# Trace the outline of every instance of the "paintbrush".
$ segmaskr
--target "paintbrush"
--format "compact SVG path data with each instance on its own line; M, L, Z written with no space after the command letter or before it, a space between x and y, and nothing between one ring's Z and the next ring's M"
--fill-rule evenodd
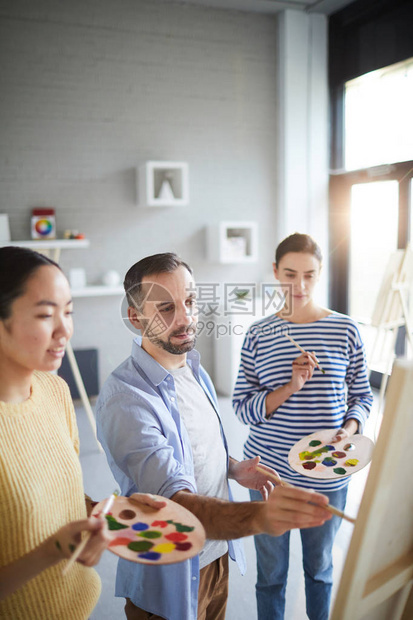
M89 530L86 534L69 559L68 563L67 563L62 572L63 575L65 575L80 555L84 549L92 534ZM99 514L99 516L105 516L111 509L116 498L120 494L115 490L108 499L105 504L102 510Z
M306 354L308 352L295 341L289 334L285 333L284 332L285 337L289 339L302 353ZM325 370L321 367L316 357L316 365L322 374L325 374Z
M296 488L295 486L286 481L281 479L277 474L273 474L262 468L257 466L256 470L265 475L269 478L273 480L277 484L283 486L283 487ZM338 516L354 524L355 523L355 519L348 516L343 512L339 510L333 506L329 504L322 506L322 508L337 516Z

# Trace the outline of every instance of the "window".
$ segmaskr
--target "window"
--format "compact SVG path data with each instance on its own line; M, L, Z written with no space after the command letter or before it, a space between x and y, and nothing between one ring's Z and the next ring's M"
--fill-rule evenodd
M345 83L345 170L353 170L397 162L413 160L413 57L408 60L364 75Z
M352 317L366 321L371 317L384 272L390 256L397 249L398 237L398 184L396 180L355 184L351 186L350 226L350 257L349 292L349 311Z

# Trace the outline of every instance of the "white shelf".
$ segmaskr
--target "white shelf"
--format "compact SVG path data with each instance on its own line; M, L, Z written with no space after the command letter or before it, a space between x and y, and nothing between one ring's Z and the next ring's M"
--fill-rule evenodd
M55 240L28 240L8 242L0 242L0 247L5 246L23 247L25 248L44 251L51 250L59 251L63 249L75 249L88 248L91 242L87 239L57 239ZM94 286L88 286L76 288L71 288L73 298L102 296L123 295L124 291L123 286L92 285Z
M83 297L107 296L118 295L123 295L125 292L123 287L121 286L112 287L103 285L93 285L80 288L71 288L72 298Z
M258 258L258 226L256 222L236 221L223 221L216 225L207 226L207 252L209 261L217 263L228 264L235 264L256 262Z
M37 250L65 249L88 248L91 242L87 239L58 239L54 240L32 240L12 241L8 242L2 241L0 243L0 247L9 246L22 247Z
M188 205L189 199L188 164L184 162L158 161L147 161L139 170L138 181L138 187L139 205L143 207L160 207L183 206Z
M0 242L0 247L5 246L23 247L28 249L41 250L46 254L50 250L54 250L54 259L57 263L59 259L60 250L88 248L91 242L87 239L57 239L55 240L27 240L8 242ZM92 285L94 286L88 286L76 288L71 288L72 298L109 296L116 295L124 295L124 290L123 286Z

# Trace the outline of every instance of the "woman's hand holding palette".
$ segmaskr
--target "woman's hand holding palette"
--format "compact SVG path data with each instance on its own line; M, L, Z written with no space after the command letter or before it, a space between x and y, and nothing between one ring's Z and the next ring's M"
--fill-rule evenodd
M181 562L198 554L201 550L205 542L205 531L199 520L187 509L172 501L157 495L153 497L166 503L164 507L157 509L138 501L139 493L131 498L123 497L117 497L110 512L106 516L109 530L108 534L110 538L109 550L120 557L134 562L148 564L169 564ZM106 500L105 499L94 507L92 515L99 515Z
M331 441L337 433L337 429L326 429L307 436L297 442L290 450L288 460L291 467L299 473L305 476L318 479L334 479L347 477L365 467L371 460L374 443L367 436L356 434L332 444Z

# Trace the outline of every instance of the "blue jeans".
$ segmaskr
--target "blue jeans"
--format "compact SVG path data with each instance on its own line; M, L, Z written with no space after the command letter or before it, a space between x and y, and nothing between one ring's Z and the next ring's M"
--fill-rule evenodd
M300 530L302 544L307 616L311 620L328 620L332 585L333 566L332 561L332 550L335 536L341 523L341 517L334 516L322 526ZM257 577L256 592L258 616L258 620L284 620L285 596L289 563L289 551L290 531L276 538L265 534L255 536L255 544L257 556ZM329 503L340 510L344 510L347 494L347 486L337 491L323 493L329 497ZM250 490L251 499L256 501L262 499L259 492Z

